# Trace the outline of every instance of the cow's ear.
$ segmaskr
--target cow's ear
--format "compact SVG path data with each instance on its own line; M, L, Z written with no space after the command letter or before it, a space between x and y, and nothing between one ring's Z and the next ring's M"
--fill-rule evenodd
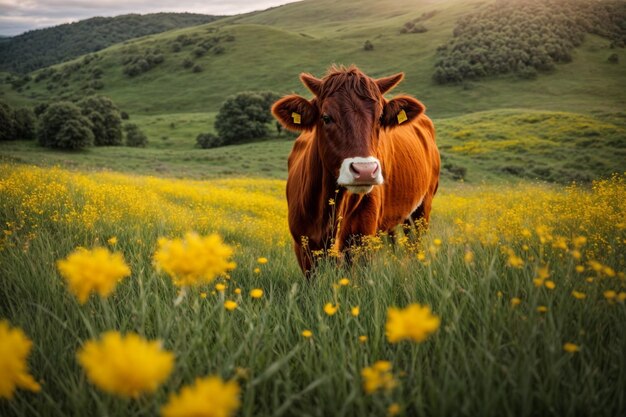
M376 80L375 81L380 91L383 95L392 89L404 79L404 73L399 73L388 77L381 78Z
M300 78L301 82L316 96L320 96L321 88L322 81L310 74L306 73L301 73Z
M381 118L381 125L384 127L392 127L408 123L425 111L425 106L413 97L403 95L396 97L389 101L384 106Z
M286 128L290 130L297 131L310 130L316 125L318 118L316 106L304 98L297 95L289 95L277 101L272 108L272 113L281 124Z

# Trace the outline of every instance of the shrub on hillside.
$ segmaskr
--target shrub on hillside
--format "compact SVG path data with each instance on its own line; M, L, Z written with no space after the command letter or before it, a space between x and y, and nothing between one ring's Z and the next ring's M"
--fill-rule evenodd
M133 147L145 147L148 142L146 135L142 132L136 124L128 123L124 125L124 129L126 136L126 146Z
M363 49L366 51L370 51L374 49L374 45L368 40L366 40L363 46Z
M150 70L157 65L164 61L164 55L157 49L144 51L143 54L135 54L126 56L122 62L124 66L123 73L128 76L133 77L141 74Z
M38 133L38 138L39 144L45 147L67 149L80 149L89 146L93 144L94 136L91 129L91 124L90 120L83 116L79 107L69 102L59 102L49 106L45 112L41 117Z
M16 139L29 140L35 139L36 135L36 120L34 112L28 108L23 108L15 110L14 115L14 132Z
M437 58L433 80L438 83L459 83L464 81L502 74L515 73L522 78L533 78L538 71L550 71L558 64L572 61L572 50L581 44L586 33L592 33L611 39L615 46L626 39L626 25L622 25L626 17L626 8L620 2L606 1L589 2L582 0L529 0L525 1L501 0L462 17L457 23L451 40L437 48Z
M608 62L611 63L615 64L619 63L619 58L618 54L614 53L608 57Z
M35 116L38 118L46 111L49 105L48 103L39 103L41 104L37 104L33 109Z
M268 124L273 120L271 114L271 106L279 97L276 93L270 92L252 93L254 92L243 92L233 96L229 97L222 105L216 117L215 128L218 134L223 140L225 145L240 142L247 139L259 138L265 136L269 133Z
M15 139L14 128L14 115L12 110L7 103L0 102L0 141L12 140Z
M121 111L120 114L120 118L123 120L128 120L129 118L129 114L125 111Z
M187 69L192 67L194 64L194 63L191 59L187 58L182 63L183 68Z
M203 69L201 65L197 64L193 67L192 72L194 73L198 73L203 71Z
M109 98L102 96L91 96L83 100L79 103L82 114L88 118L91 122L91 129L93 133L95 146L114 146L122 144L122 140L121 119L119 110Z
M211 133L202 133L197 136L196 141L197 146L201 148L206 149L218 147L224 144L223 139Z

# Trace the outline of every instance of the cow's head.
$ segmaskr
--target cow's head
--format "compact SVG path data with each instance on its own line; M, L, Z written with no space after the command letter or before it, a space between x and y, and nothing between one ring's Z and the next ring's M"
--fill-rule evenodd
M404 123L408 123L424 111L424 106L417 100L409 96L399 96L387 101L383 96L403 79L403 73L379 79L371 79L355 67L332 67L324 78L318 79L309 74L301 73L300 78L303 83L315 96L311 101L297 95L289 95L276 102L272 109L273 114L286 128L296 131L315 130L318 149L325 169L334 175L338 184L355 193L369 193L375 185L383 184L383 168L378 157L379 133L381 129L392 129Z

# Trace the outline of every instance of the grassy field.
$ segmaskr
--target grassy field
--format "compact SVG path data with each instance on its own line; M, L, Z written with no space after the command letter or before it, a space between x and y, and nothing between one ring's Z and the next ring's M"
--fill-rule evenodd
M3 316L34 340L29 369L42 386L40 393L19 392L12 401L0 401L0 414L22 416L112 415L156 415L170 394L197 377L216 374L241 386L241 416L388 415L388 407L397 403L400 415L479 415L483 416L580 415L616 416L626 411L624 368L626 297L624 245L626 237L626 179L621 176L586 187L565 188L521 183L516 186L444 186L435 201L432 227L418 244L401 239L394 247L381 235L355 251L357 262L337 268L335 260L323 261L313 279L307 282L299 271L290 247L282 180L228 179L207 181L173 180L112 173L84 173L11 164L0 165L0 217L4 220L0 249L0 295ZM88 382L75 357L77 349L106 330L137 333L148 339L159 339L176 356L173 373L155 393L128 400L106 394ZM158 237L178 237L190 230L221 234L235 249L236 268L227 277L193 290L175 307L176 289L165 275L156 271L152 261ZM78 247L105 247L122 254L132 272L106 300L93 295L84 306L78 303L59 275L54 263ZM384 333L388 307L405 307L411 303L429 304L442 323L436 333L424 342L389 343ZM395 388L366 395L360 371L379 360L391 361ZM330 317L322 310L326 303L340 304L338 312ZM263 298L253 300L247 293L255 287L264 290ZM239 305L232 313L223 307L227 299ZM565 352L564 344L574 343L579 351ZM224 292L214 290L215 282L226 285ZM361 307L359 316L349 314L355 305ZM303 330L313 331L311 339L301 336ZM259 256L269 259L267 265L256 262ZM342 277L350 280L346 286L337 285Z

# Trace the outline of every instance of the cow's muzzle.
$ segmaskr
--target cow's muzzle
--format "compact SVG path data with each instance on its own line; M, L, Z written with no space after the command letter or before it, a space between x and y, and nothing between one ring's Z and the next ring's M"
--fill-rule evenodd
M379 185L383 183L383 179L381 170L380 161L374 157L354 157L344 159L342 162L337 183L342 186L346 187L350 192L362 194L369 193L375 185Z

